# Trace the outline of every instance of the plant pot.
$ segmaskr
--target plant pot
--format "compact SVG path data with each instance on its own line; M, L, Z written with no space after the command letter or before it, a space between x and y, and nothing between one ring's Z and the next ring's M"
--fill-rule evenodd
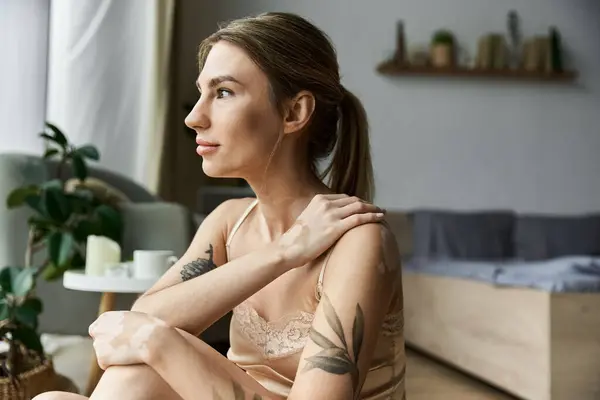
M440 68L449 68L455 66L454 46L447 44L432 44L430 51L430 59L432 66Z
M18 375L18 383L15 385L10 378L0 378L0 399L5 400L29 400L41 393L48 391L57 390L57 375L54 370L52 360L46 359L41 363L27 371Z

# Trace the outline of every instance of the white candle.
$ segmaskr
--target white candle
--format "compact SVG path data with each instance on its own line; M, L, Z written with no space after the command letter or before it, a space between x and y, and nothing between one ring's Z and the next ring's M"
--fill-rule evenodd
M120 263L121 259L121 249L118 243L104 236L89 235L87 239L86 252L86 262L85 271L86 275L100 276L104 276L106 266L110 264Z

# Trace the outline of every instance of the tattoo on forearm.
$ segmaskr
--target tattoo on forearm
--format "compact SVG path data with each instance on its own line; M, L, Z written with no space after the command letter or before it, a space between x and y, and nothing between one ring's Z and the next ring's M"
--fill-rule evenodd
M208 254L208 258L200 258L187 264L182 267L180 274L183 281L186 281L204 274L217 267L216 266L213 260L213 246L209 243L209 249L205 252Z
M234 400L245 400L245 393L242 387L238 382L234 381L232 383L233 390ZM217 392L215 388L213 388L213 399L216 400L224 400L225 398L224 398ZM259 394L254 394L252 400L263 400L262 396L258 395ZM225 397L228 399L230 399L230 397Z
M358 390L359 377L358 362L364 336L364 317L362 309L358 303L356 306L356 311L352 331L352 351L350 351L341 322L336 312L326 294L323 294L322 298L324 314L329 325L335 333L341 343L341 347L312 327L309 333L310 338L314 343L324 349L313 356L306 358L306 367L302 370L305 372L317 368L327 372L339 375L350 374L352 382L354 397L356 397Z

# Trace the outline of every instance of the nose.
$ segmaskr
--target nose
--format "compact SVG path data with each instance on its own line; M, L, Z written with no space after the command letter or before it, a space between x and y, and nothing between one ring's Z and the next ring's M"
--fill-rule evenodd
M210 127L210 119L207 112L205 104L202 103L202 99L199 99L194 106L190 112L186 117L184 122L188 128L195 130L204 130Z

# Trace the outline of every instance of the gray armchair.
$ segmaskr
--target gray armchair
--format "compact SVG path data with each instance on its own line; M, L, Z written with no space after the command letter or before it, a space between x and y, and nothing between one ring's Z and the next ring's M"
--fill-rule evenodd
M124 217L125 227L123 249L123 257L129 259L135 249L166 249L173 250L177 256L181 256L189 245L195 231L195 226L198 222L189 210L180 205L161 201L139 185L124 177L102 169L90 167L90 176L104 181L126 195L130 202L124 205ZM14 210L7 210L4 200L14 188L26 184L39 184L54 176L58 164L34 156L19 154L0 154L0 269L10 265L23 265L28 233L27 220L31 213L26 207ZM48 282L40 280L38 287L38 295L43 299L44 309L40 319L40 331L46 333L87 335L88 326L97 316L100 294L74 291L65 289L62 285L62 281ZM116 305L118 309L129 309L135 297L131 295L118 295Z

